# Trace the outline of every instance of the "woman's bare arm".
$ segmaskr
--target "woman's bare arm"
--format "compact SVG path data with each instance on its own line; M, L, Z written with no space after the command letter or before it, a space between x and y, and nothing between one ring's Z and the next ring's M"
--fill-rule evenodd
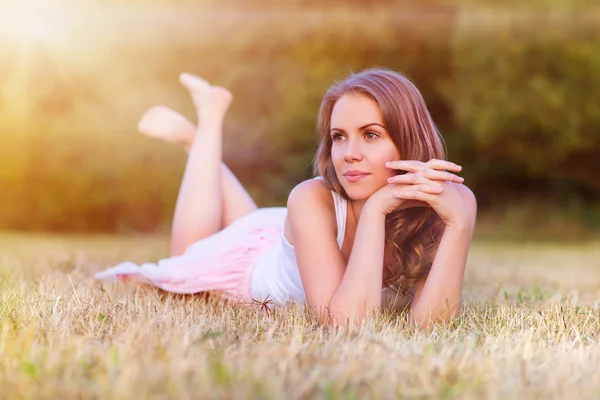
M363 320L370 311L377 310L381 307L385 217L383 213L365 206L361 214L353 246L347 265L336 241L335 222L335 214L332 210L333 204L329 190L317 181L306 181L297 186L290 195L288 201L288 217L292 230L296 256L304 288L309 302L317 312L322 322L329 316L330 323L346 324L348 320Z
M362 209L355 236L354 243L343 278L335 291L330 303L330 309L331 317L338 323L346 323L348 319L361 321L370 313L377 311L381 308L385 235L385 214L367 205Z
M425 327L436 321L447 320L456 316L460 313L462 285L467 257L475 226L476 210L476 201L472 192L465 185L457 185L458 190L471 217L465 224L447 226L443 234L430 271L428 276L420 280L414 287L414 295L409 316L409 320L418 326Z

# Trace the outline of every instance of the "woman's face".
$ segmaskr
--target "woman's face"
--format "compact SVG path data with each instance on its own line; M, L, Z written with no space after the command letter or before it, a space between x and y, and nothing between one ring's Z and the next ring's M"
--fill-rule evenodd
M338 180L348 195L353 200L365 200L376 191L387 184L387 179L396 174L393 170L385 167L385 162L400 159L400 155L385 127L383 116L378 103L365 94L345 94L335 104L332 111L330 136L332 140L331 156Z

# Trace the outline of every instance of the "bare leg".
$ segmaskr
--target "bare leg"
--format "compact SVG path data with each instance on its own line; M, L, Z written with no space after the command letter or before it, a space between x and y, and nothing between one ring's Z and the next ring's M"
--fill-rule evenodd
M187 118L173 110L164 106L155 106L146 111L138 124L138 130L146 135L174 142L183 146L188 153L196 135L197 128ZM249 194L237 178L224 162L221 162L220 170L221 174L222 220L221 229L225 228L238 219L257 209L256 205Z
M171 255L181 255L189 245L221 230L224 212L223 195L221 186L222 142L222 123L232 98L230 93L225 89L211 86L205 81L190 74L181 74L180 81L190 92L198 115L198 125L196 135L189 150L189 155L177 200L173 222L171 241Z

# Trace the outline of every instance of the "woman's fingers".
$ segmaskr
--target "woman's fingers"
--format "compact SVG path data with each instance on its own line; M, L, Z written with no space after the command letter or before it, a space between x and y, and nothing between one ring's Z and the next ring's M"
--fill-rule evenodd
M397 170L401 170L411 172L417 172L426 166L424 162L413 160L398 160L396 161L392 161L386 162L385 166L389 168Z
M413 184L424 183L436 185L440 185L435 181L451 181L457 183L464 183L464 178L448 172L444 171L431 170L431 169L426 168L418 173L409 173L400 175L396 175L388 178L388 183L403 184Z
M459 172L462 170L462 166L459 165L445 160L431 159L426 164L428 168L439 170L446 170L450 171Z
M397 175L388 178L388 183L399 184L410 184L414 185L421 184L426 184L434 186L441 187L441 184L429 179L422 174L408 173L409 174Z
M458 183L464 182L464 178L449 172L445 171L441 171L429 168L425 168L418 173L429 179L435 180L448 181L452 181Z
M433 184L416 184L396 191L392 194L396 197L401 198L405 197L398 197L403 195L403 193L410 192L418 192L432 194L439 194L443 192L443 188L439 185Z
M425 163L420 161L414 160L404 160L390 161L385 164L386 167L397 170L401 170L411 172L417 172L425 168L428 168L438 170L445 170L459 172L463 169L460 165L444 160L433 159Z
M413 200L422 202L430 204L434 201L435 197L440 192L430 192L423 190L401 190L403 191L394 192L393 195L396 198L406 200Z

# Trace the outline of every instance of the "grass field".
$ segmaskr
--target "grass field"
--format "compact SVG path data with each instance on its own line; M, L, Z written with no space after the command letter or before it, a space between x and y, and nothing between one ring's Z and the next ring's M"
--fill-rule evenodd
M464 315L455 323L423 332L407 327L398 315L387 314L351 335L318 327L302 310L291 308L268 315L258 307L243 310L218 300L166 294L151 288L101 285L92 278L94 272L122 260L149 261L166 256L169 247L165 237L80 237L4 234L0 234L0 398L205 399L218 398L320 398L324 399L393 398L559 398L600 399L600 243L577 244L504 244L476 241L471 250L464 292Z

